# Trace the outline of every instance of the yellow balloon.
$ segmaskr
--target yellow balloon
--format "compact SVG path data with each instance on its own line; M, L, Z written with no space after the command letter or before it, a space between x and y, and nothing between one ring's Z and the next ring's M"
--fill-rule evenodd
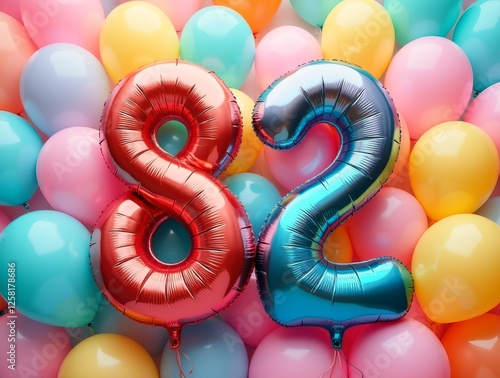
M377 78L381 77L386 70L392 58L395 44L395 34L393 25L390 15L381 4L374 0L344 0L334 7L327 16L322 29L321 44L324 59L341 60L356 64Z
M153 359L145 349L137 342L127 337L117 334L104 333L92 336L82 341L73 348L65 358L62 363L57 378L135 378L139 377L144 378L159 378L159 372Z
M262 151L263 145L256 135L252 127L252 114L255 103L246 93L236 89L231 89L231 90L235 97L241 112L243 123L243 133L241 146L234 160L225 171L224 174L228 176L240 173L247 172L253 165Z
M450 216L438 221L426 230L419 240L415 248L412 263L412 272L414 280L416 296L424 312L428 318L437 323L449 323L467 320L487 312L496 306L500 300L500 227L494 222L477 214L460 214Z
M409 162L409 175L411 186L415 196L422 205L429 218L438 220L450 215L464 213L473 213L485 203L495 188L498 176L499 164L499 157L495 145L489 136L481 129L469 123L458 121L451 121L434 126L419 138L411 152Z
M341 225L332 232L327 238L323 247L323 253L325 257L331 262L336 263L347 263L352 262L353 258L353 251L351 242L347 231L345 226Z
M106 18L102 26L99 43L102 62L111 79L116 83L125 76L137 69L160 60L178 59L179 55L179 39L173 24L163 11L150 3L139 1L130 1L122 4L113 9Z

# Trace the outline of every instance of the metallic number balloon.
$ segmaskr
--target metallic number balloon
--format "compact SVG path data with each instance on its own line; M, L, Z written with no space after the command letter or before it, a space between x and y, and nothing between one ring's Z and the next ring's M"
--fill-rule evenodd
M229 189L212 177L229 165L241 142L242 120L235 99L231 92L216 75L195 64L179 61L168 61L148 66L127 76L114 88L105 107L102 122L102 131L115 167L133 188L107 207L92 235L91 261L97 284L111 304L128 316L140 322L164 326L169 330L171 349L179 348L181 328L186 324L198 322L215 315L232 302L245 286L252 270L255 251L254 238L250 222L243 207ZM156 258L152 249L152 239L160 224L171 217L185 227L191 238L191 250L183 261L169 264ZM161 149L156 139L157 130L165 123L173 120L179 121L187 128L189 137L183 149L175 157Z
M385 90L374 77L362 69L340 62L319 60L303 65L276 80L257 100L253 116L254 129L262 141L273 148L286 149L298 144L314 124L327 123L336 128L341 137L341 147L337 157L321 174L293 190L284 197L268 218L260 234L257 249L256 270L261 298L268 313L274 320L285 326L313 325L326 328L331 334L332 346L336 349L342 348L342 336L346 327L364 323L395 320L407 314L413 295L413 281L410 273L400 261L390 257L383 257L356 263L340 264L329 261L321 251L328 235L376 194L391 172L399 150L400 129L397 114Z

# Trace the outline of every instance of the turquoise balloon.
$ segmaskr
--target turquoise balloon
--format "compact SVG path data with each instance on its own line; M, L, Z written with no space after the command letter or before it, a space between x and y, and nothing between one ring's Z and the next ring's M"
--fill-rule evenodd
M474 77L474 90L479 92L500 81L500 0L483 0L472 4L462 15L458 21L453 34L452 40L464 50L468 57L472 66Z
M161 223L153 235L152 240L152 251L156 258L162 262L169 264L174 264L183 261L189 254L191 247L191 242L189 233L182 225L175 220L170 218Z
M445 37L450 31L457 20L462 9L462 0L384 0L384 6L392 19L395 31L396 42L401 46L403 46L411 41L424 36L436 36Z
M36 165L37 159L43 144L42 139L32 125L20 116L6 111L0 111L0 205L13 206L21 205L27 202L34 194L38 187L36 176Z
M282 198L277 188L267 179L257 174L251 173L241 173L228 177L223 181L234 195L235 194L246 210L253 228L255 237L259 235L261 229L266 219L273 209Z
M80 222L70 216L60 212L51 210L40 210L27 213L13 220L0 235L0 281L0 293L7 301L15 304L15 310L36 321L56 326L74 328L87 324L94 318L101 299L100 293L94 281L90 265L90 233ZM9 288L7 283L12 283Z
M180 367L189 378L247 378L248 372L248 358L245 345L235 330L218 318L213 318L194 325L186 326L182 333L180 360ZM160 373L161 377L181 377L176 359L177 353L167 345L164 350L161 358Z
M230 87L236 89L240 88L246 79L252 67L255 55L255 41L250 27L246 21L240 14L229 8L222 6L208 6L198 11L191 16L185 25L180 38L180 59L199 64L207 69L212 70Z
M173 120L165 122L158 130L157 135L157 140L160 147L167 152L174 156L178 154L184 147L187 141L188 137L188 133L186 127L180 122Z
M297 14L304 20L310 24L317 27L322 27L328 15L332 9L343 0L290 0L291 5Z

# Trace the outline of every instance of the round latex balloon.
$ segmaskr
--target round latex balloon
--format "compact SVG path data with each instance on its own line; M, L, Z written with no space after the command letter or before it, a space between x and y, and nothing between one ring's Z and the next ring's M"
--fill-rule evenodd
M289 0L292 6L299 16L307 22L312 25L321 28L323 25L328 15L333 8L343 0L311 0L307 1L299 0Z
M389 14L382 5L373 0L344 0L333 8L327 17L322 28L321 45L323 56L326 59L346 61L359 66L377 78L381 77L386 70L392 57L395 44L395 36L393 23Z
M0 41L0 110L8 111L14 113L19 113L24 109L21 101L19 85L22 71L26 62L32 54L36 51L37 47L30 38L23 25L15 19L7 14L1 12L1 8L4 4L13 2L14 1L1 2L0 9L0 30L2 34Z
M0 263L7 268L0 271L0 279L6 283L13 273L8 272L7 266L15 272L16 310L28 317L39 322L62 327L78 327L86 325L94 318L101 297L93 279L90 267L89 232L80 222L66 214L49 210L40 210L27 213L14 220L3 230L0 242ZM7 285L1 285L0 294L5 298L11 296Z
M431 36L419 38L405 45L394 55L387 70L384 81L385 86L391 95L398 110L406 122L412 140L416 141L430 128L443 122L457 120L461 117L471 97L473 81L472 67L467 56L460 47L448 39L442 37Z
M500 81L500 49L498 49L500 42L500 19L498 16L500 13L500 2L497 0L482 0L474 3L461 15L454 30L452 40L463 49L471 63L474 75L474 90L478 91L482 91L489 86Z
M101 29L99 43L102 62L108 74L115 83L131 72L145 66L161 60L175 59L179 57L179 40L175 29L171 21L161 9L145 1L131 1L122 4L113 9L106 18Z
M468 320L451 324L444 335L441 340L444 347L449 357L451 368L452 377L457 378L482 377L495 377L500 376L500 364L498 358L500 354L500 315L492 314L488 313Z
M12 113L4 111L0 111L0 133L1 137L0 148L0 205L14 206L26 203L34 194L38 187L36 176L36 165L39 154L42 147L42 140L31 124L21 117Z
M27 61L22 72L20 83L20 90L22 102L27 115L31 120L45 135L50 136L65 128L76 126L98 128L103 107L110 90L109 78L99 60L93 55L82 47L68 43L55 43L43 47L36 51Z
M497 247L500 242L500 228L496 223L482 216L473 214L460 214L447 217L435 223L422 235L415 248L412 263L412 271L415 283L415 292L421 306L428 318L438 323L450 323L470 319L485 313L497 305L500 300L500 256L497 252Z
M431 220L438 220L450 215L462 213L473 213L484 204L494 190L498 178L499 160L497 149L489 136L479 128L467 122L459 121L455 122L447 122L434 126L423 135L416 143L411 152L409 162L409 177L414 194Z
M135 378L139 377L148 378L159 378L159 373L157 368L153 359L143 347L135 341L127 337L121 335L108 333L106 334L100 334L89 337L81 342L71 350L64 360L59 370L57 377L60 378Z

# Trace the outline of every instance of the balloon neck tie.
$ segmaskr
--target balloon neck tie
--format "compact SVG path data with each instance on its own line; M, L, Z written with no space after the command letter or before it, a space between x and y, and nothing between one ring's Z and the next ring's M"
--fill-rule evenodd
M29 203L23 203L22 205L26 212L27 214L30 210L30 206Z
M342 346L342 342L343 336L345 329L345 327L341 326L334 326L330 331L331 340L331 344L333 348L337 351L341 350Z

